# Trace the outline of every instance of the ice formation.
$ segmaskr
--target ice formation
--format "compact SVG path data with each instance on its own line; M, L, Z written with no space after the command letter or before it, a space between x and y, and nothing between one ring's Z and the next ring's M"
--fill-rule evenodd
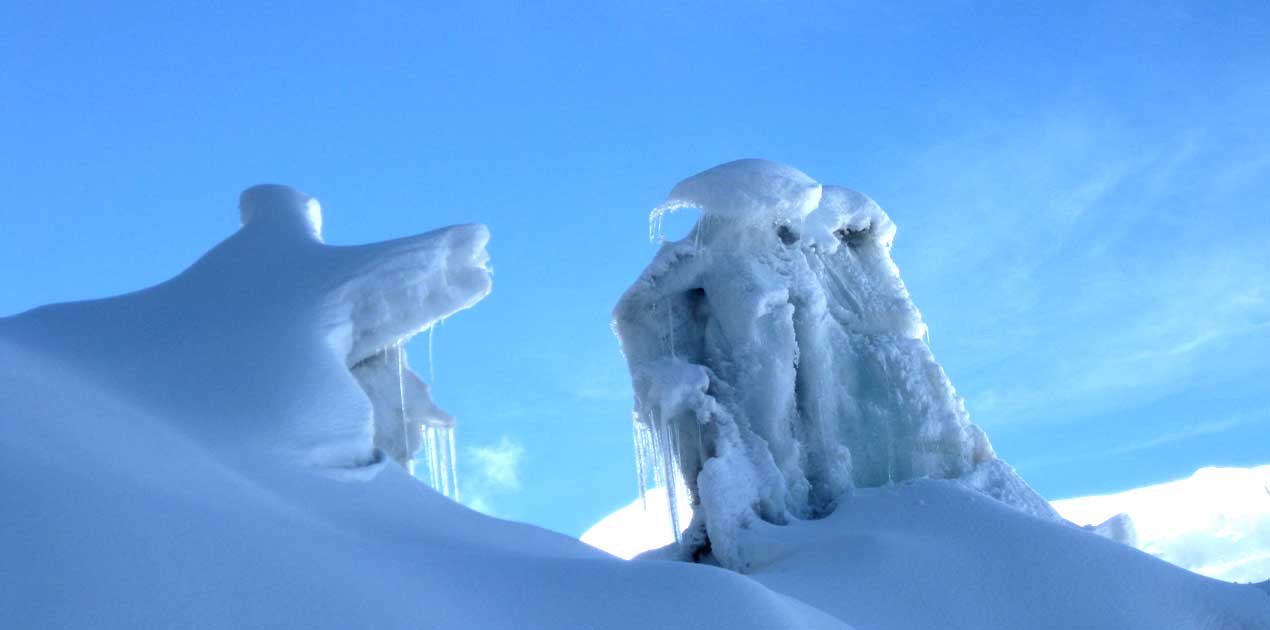
M956 391L922 339L927 330L889 254L896 227L873 199L843 187L823 186L793 167L762 160L741 160L718 166L679 183L650 217L654 234L664 213L683 207L699 207L703 214L687 238L667 243L615 308L614 323L635 385L634 427L640 485L666 485L673 529L679 534L676 494L689 492L695 515L684 533L684 554L710 553L722 565L744 571L751 563L745 539L762 525L825 517L853 487L873 487L919 477L952 478L1032 514L1056 520L1058 515L1009 466L997 459L985 434L972 423Z
M361 246L331 246L323 243L321 208L316 200L287 186L261 185L247 189L239 199L242 227L175 278L146 290L103 300L46 306L9 319L5 325L43 353L94 363L87 368L108 376L115 390L143 392L144 403L188 423L190 431L207 440L246 442L243 446L280 451L336 474L362 476L387 457L407 467L423 446L432 486L453 497L456 491L452 451L454 419L433 402L428 385L411 370L402 343L449 315L472 305L488 294L490 283L485 246L489 234L483 225L454 226L411 237Z

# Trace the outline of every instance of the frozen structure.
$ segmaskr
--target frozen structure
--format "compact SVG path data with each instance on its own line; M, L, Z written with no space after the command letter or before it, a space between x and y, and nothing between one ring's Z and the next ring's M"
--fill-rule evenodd
M723 566L745 571L754 560L747 543L764 525L824 517L852 489L924 477L954 479L1031 514L1059 521L1053 509L995 454L984 432L971 423L960 398L924 341L927 330L889 255L896 227L873 200L853 190L820 184L795 168L763 160L741 160L718 166L679 183L649 217L654 235L664 214L685 207L701 208L701 217L686 239L667 243L615 308L614 324L635 385L634 428L641 493L649 485L666 485L673 529L679 536L677 494L689 492L694 516L683 535L681 553L694 557L709 553Z
M457 489L453 465L453 418L434 404L427 384L410 370L403 342L483 298L491 288L485 248L489 233L483 225L454 226L407 238L360 246L329 246L322 241L322 213L317 200L284 185L259 185L244 191L240 198L241 228L172 280L138 292L102 300L45 306L7 320L6 327L45 355L72 357L90 371L106 375L113 389L142 392L140 403L185 422L188 431L203 440L277 451L338 475L365 476L389 458L407 468L423 448L432 486L453 497Z

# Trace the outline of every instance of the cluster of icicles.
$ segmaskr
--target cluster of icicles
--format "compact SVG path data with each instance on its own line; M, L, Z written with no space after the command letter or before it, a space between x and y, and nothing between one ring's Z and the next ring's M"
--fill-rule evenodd
M670 526L676 542L681 542L682 529L678 512L679 497L688 490L680 474L680 447L677 432L664 421L660 422L655 417L647 424L633 417L633 430L637 478L642 510L647 511L647 493L654 487L665 487L666 498L670 519Z
M422 424L422 443L419 451L413 453L406 466L410 474L426 482L435 490L447 497L459 502L454 425L434 424L426 422ZM402 421L402 443L410 450L410 430L405 391L405 350L402 342L398 342L393 348L398 380L399 410ZM429 332L429 366L430 380L435 381L432 359L432 328Z
M411 474L428 482L432 488L455 501L459 501L455 452L454 428L446 426L423 426L423 445L420 451L411 462L410 469ZM426 477L419 469L427 470Z

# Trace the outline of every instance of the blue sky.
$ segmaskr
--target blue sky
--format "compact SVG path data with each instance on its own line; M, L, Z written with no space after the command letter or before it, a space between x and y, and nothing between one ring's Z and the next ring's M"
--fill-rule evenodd
M655 252L647 237L646 215L677 180L732 158L763 157L794 164L821 181L853 187L875 197L901 228L893 254L932 331L933 349L1002 456L1051 498L1106 491L1183 476L1200 466L1270 462L1270 218L1270 9L1263 3L1158 3L1021 7L1013 3L601 3L560 3L532 8L510 3L299 3L194 5L6 2L0 8L0 315L46 303L116 294L168 279L237 227L236 196L245 186L265 181L293 184L323 201L328 243L377 241L459 222L484 221L493 232L494 293L436 331L433 350L437 400L459 418L460 481L467 496L497 514L575 534L634 496L628 375L608 324L611 307ZM414 364L426 375L427 340L411 345Z

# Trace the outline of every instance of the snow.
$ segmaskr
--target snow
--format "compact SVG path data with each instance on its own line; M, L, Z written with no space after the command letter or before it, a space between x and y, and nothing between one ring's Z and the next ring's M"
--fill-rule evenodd
M179 276L158 286L115 298L49 306L0 320L0 553L0 612L5 627L181 628L481 628L644 627L845 628L835 618L738 575L715 568L678 563L625 563L566 536L481 515L439 495L392 462L403 454L401 419L447 427L420 381L396 379L399 342L480 300L489 290L484 226L457 226L399 240L354 247L323 245L312 199L274 186L244 195L245 225Z
M1107 495L1067 499L1053 502L1054 507L1066 518L1081 524L1098 523L1114 512L1126 512L1132 519L1137 530L1139 548L1165 560L1208 576L1229 581L1256 582L1270 578L1270 489L1270 464L1253 468L1202 468L1188 478Z
M823 609L859 628L902 628L979 629L987 628L1180 629L1270 629L1270 598L1246 586L1219 582L1187 571L1074 526L1033 517L949 480L915 480L879 488L859 489L826 518L781 526L759 525L752 538L756 558L748 575L761 583ZM670 539L659 489L652 490L647 512L637 500L601 520L582 536L583 541L622 557L664 558Z
M988 628L1145 630L1196 629L1264 630L1270 628L1270 598L1253 588L1202 577L1126 546L1068 525L1030 516L955 483L942 480L915 480L890 487L861 490L846 500L828 518L781 527L766 527L762 534L769 561L752 572L754 579L780 592L789 593L856 626L876 630L923 628L966 630Z
M614 310L614 324L632 375L638 470L642 486L666 485L671 506L686 492L696 513L684 534L683 558L706 551L723 566L744 571L753 563L745 539L755 524L819 518L831 512L841 496L851 491L920 477L955 478L1031 514L1062 520L1009 466L998 460L985 434L971 422L962 401L922 338L927 330L889 254L896 227L878 205L863 194L842 187L822 185L795 168L763 160L742 160L715 167L679 183L651 216L654 223L669 209L693 206L703 209L694 231L681 241L666 243ZM678 509L668 510L675 530L679 529Z
M878 250L890 223L857 196L821 224L845 240L824 268L840 265L856 279L848 286L814 284L827 277L807 272L770 223L722 222L690 248L666 244L654 284L714 295L749 254L757 300L686 305L681 294L647 323L635 316L622 336L641 398L636 421L649 440L639 447L662 467L648 501L682 502L692 522L682 544L626 562L567 536L469 511L405 469L422 449L431 485L458 494L451 468L455 420L434 403L429 385L411 371L401 342L478 303L490 290L484 226L456 226L398 240L349 248L322 243L320 205L299 191L270 185L243 194L243 227L172 280L138 292L102 300L52 305L0 320L0 454L0 626L19 628L645 628L748 629L1033 628L1255 630L1270 628L1270 599L1261 587L1223 583L1178 568L1045 515L1030 489L978 439L946 380L916 335L921 322ZM899 418L899 431L850 433L800 417L797 440L766 442L753 435L791 427L757 413L771 408L761 387L785 402L817 400ZM729 555L703 549L701 535L727 545L702 519L747 526L730 533L748 575L708 565ZM832 327L785 328L800 310L776 298L820 296ZM800 341L819 330L857 367L803 374L803 365L843 367ZM718 345L723 331L763 333L787 345L734 349ZM920 410L918 427L951 431L947 451L912 450L928 443L901 420ZM728 251L714 239L733 237L769 249ZM820 206L798 221L778 213L787 236L806 226ZM836 478L846 490L823 505L812 499L825 493ZM658 561L649 556L682 558L695 545L702 563ZM889 398L864 386L891 374ZM857 454L856 464L836 469L831 454ZM735 314L708 311L720 303L752 306ZM800 351L798 366L767 361L761 353L787 358ZM790 316L755 324L754 313ZM842 299L874 295L869 307ZM719 360L753 361L742 371ZM781 447L821 458L787 457ZM661 338L671 347L634 344Z
M650 236L661 236L660 223L665 214L684 208L693 207L702 209L708 219L722 219L730 223L753 220L786 221L801 219L818 206L822 192L821 185L802 172L792 167L762 159L742 159L717 166L681 182L673 188L666 200L650 213Z

